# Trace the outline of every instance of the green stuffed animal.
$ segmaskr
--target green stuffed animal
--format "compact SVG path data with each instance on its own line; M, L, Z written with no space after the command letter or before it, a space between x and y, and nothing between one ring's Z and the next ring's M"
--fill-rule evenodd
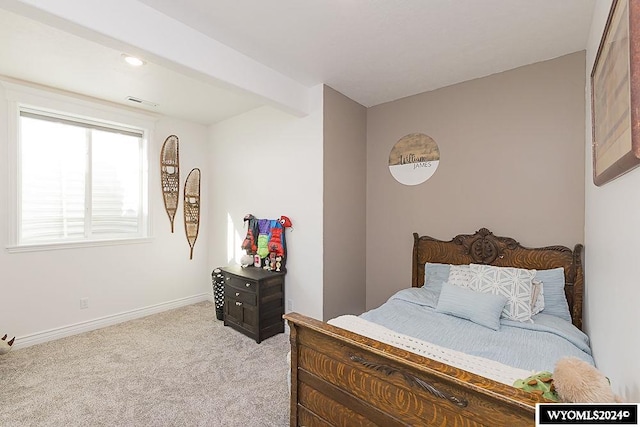
M555 390L553 382L553 373L546 371L542 371L523 379L519 379L514 382L513 386L524 390L530 392L538 394L549 400L558 402L559 398Z

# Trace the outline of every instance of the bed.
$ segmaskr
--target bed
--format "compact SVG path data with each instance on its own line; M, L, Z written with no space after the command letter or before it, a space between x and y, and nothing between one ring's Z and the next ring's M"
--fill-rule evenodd
M408 346L399 346L295 313L284 315L290 327L291 357L291 389L290 426L412 426L423 425L460 426L533 425L535 417L535 403L546 401L543 397L508 385L501 381L417 353ZM582 244L571 249L563 246L532 248L523 247L513 238L496 236L485 227L473 234L460 234L448 242L415 233L412 255L412 281L409 293L425 288L425 264L427 268L427 282L431 267L438 264L510 267L532 270L558 270L561 266L564 277L563 289L570 322L565 322L577 335L582 334L583 274L581 263ZM501 320L501 329L509 329ZM378 308L369 312L379 313Z

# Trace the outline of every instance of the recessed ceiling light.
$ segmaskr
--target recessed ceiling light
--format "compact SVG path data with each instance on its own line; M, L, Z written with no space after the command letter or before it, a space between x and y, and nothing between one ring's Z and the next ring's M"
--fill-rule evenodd
M145 63L144 61L136 57L125 54L122 54L123 59L130 65L136 67L138 67L144 65Z

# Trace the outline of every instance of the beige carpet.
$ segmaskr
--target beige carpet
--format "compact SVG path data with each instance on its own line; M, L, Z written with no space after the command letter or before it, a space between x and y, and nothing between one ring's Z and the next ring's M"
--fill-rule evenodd
M203 302L105 328L10 352L0 358L0 426L287 426L289 417L286 355L289 349L288 335L279 334L259 344L216 320L214 305L209 302Z

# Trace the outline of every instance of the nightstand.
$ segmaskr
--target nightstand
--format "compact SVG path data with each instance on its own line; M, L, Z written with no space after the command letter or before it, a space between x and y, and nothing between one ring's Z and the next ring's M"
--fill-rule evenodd
M231 327L251 338L255 339L257 343L276 334L284 332L284 322L282 318L284 311L284 281L285 273L270 271L255 267L228 266L220 268L224 275L224 325Z

